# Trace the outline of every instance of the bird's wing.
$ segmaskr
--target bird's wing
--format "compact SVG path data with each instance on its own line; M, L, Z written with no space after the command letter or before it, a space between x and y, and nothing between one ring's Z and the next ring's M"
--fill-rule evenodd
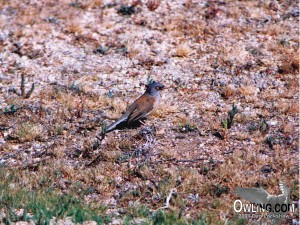
M284 184L286 183L284 183L281 181L280 180L279 187L280 189L284 195L288 198L290 197L290 192L289 188Z
M127 111L131 112L128 117L127 121L130 123L131 122L136 121L147 116L152 110L154 105L155 99L156 98L143 98L143 96L138 99L129 107Z
M241 197L251 202L251 203L260 204L266 204L268 203L268 199L269 195L267 191L263 189L259 188L237 188L236 191L237 194Z

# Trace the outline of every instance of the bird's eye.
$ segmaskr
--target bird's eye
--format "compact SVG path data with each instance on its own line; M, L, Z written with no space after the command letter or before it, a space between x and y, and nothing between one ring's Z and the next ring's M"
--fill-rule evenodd
M158 86L154 89L159 90L160 90L160 86L159 88Z

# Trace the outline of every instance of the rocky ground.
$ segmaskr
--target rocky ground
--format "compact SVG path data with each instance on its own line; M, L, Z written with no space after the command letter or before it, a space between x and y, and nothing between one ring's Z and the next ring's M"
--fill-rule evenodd
M284 181L291 190L291 199L298 203L299 173L298 161L299 139L299 26L299 10L297 1L202 1L188 0L161 1L157 0L111 1L102 0L90 1L0 1L0 122L0 162L7 178L13 172L15 177L10 186L12 193L22 190L36 191L50 187L61 195L73 194L88 204L104 205L103 214L111 216L110 223L125 223L124 218L133 223L149 222L149 215L163 207L162 212L180 214L176 223L201 219L208 224L222 224L236 220L237 216L233 209L233 202L238 198L234 191L238 187L261 187L274 194L279 194L279 181ZM144 92L144 84L152 80L159 81L166 85L160 106L142 126L109 133L101 143L96 144L95 135L122 114L128 105ZM285 223L292 223L299 220L297 213L291 213ZM138 213L132 208L145 207L149 211L145 214ZM237 113L231 119L229 111Z

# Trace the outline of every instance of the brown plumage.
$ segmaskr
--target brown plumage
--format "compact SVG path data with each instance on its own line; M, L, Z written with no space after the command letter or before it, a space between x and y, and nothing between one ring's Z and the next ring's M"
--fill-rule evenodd
M147 117L156 106L158 103L160 99L160 94L163 89L164 89L164 85L159 82L152 81L154 82L146 86L146 90L144 94L133 102L133 104L129 106L125 113L121 116L118 120L107 127L106 132L107 133L115 129L120 125L122 124L127 125L131 124Z

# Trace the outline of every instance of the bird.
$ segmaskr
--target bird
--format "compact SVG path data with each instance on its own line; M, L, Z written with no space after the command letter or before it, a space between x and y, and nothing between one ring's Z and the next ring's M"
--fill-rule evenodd
M127 125L129 125L147 118L154 108L156 108L160 100L161 94L161 92L165 87L162 83L154 81L153 80L150 84L146 85L146 90L142 96L141 96L137 99L129 106L125 112L118 120L111 124L106 128L104 133L107 133L112 131L122 124ZM103 133L102 131L102 135L103 137Z
M274 224L278 224L284 217L284 215L288 212L286 211L280 211L282 210L277 211L277 207L284 205L289 207L290 203L290 191L288 187L282 182L280 182L279 185L280 191L281 189L282 194L278 195L271 195L265 190L261 188L238 188L236 189L236 193L241 197L251 202L252 203L258 204L259 206L268 210L273 225Z

